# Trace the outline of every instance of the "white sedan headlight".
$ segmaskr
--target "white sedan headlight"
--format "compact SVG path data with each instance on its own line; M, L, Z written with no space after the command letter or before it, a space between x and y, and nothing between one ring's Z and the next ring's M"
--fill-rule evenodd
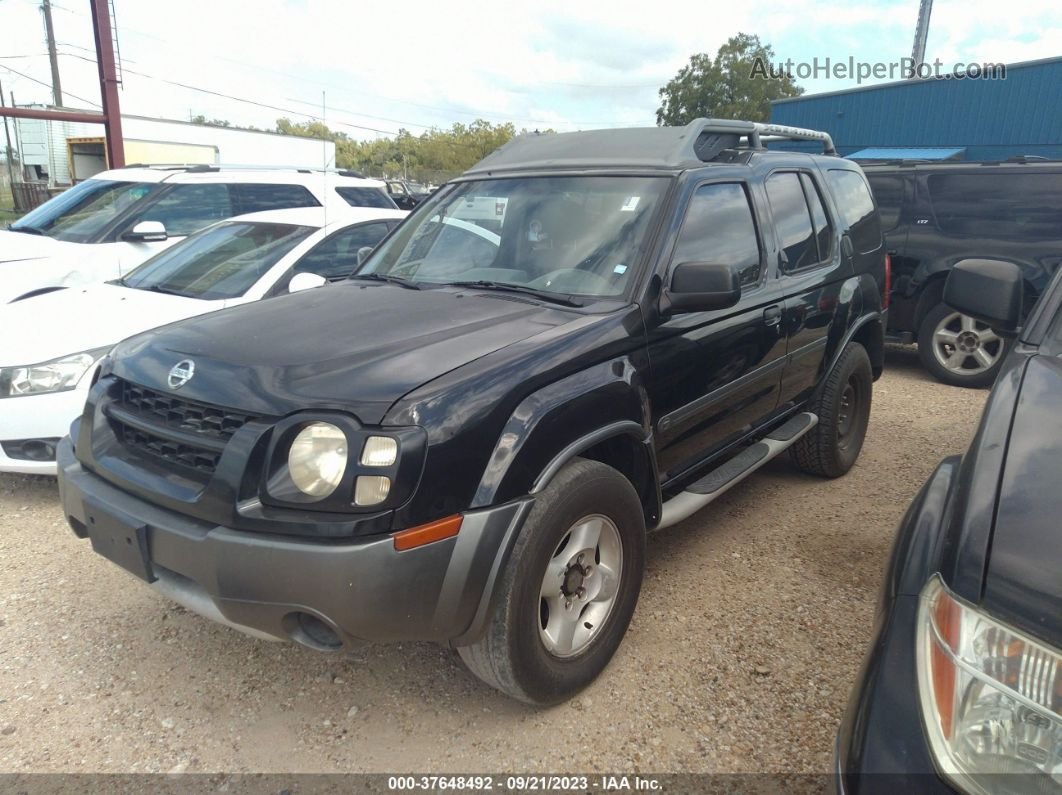
M75 388L80 380L110 348L105 348L72 354L50 361L31 365L0 368L0 398L6 398L71 390Z
M999 774L1025 774L1006 776L1007 792L1057 793L1062 786L1062 652L1009 627L953 597L935 575L920 596L917 654L919 688L924 722L938 769L965 792L979 793L998 790Z

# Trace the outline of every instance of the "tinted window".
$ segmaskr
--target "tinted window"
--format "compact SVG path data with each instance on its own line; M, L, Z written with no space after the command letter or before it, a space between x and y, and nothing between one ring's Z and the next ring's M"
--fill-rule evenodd
M157 186L151 184L89 179L54 197L10 226L15 230L27 230L68 242L92 242L121 214L156 190Z
M287 253L314 231L311 227L277 224L242 222L231 222L206 229L167 249L147 261L124 277L122 284L129 287L209 300L227 299L241 296Z
M170 236L182 236L190 234L216 221L227 219L235 214L229 194L229 185L212 183L208 184L180 184L169 187L159 200L134 219L129 228L142 221L157 221L162 223Z
M819 262L828 260L832 252L833 235L825 209L821 194L813 179L807 173L801 173L801 180L811 213L817 244Z
M382 188L344 186L335 188L337 192L350 206L395 209L395 204Z
M987 173L983 174L934 174L929 177L929 191L938 227L945 232L975 237L996 236L1002 237L1062 240L1062 175L1027 173Z
M319 202L308 189L300 185L284 184L238 184L231 186L237 198L238 207L237 214L280 209L321 206Z
M841 213L856 253L867 253L881 246L881 226L869 188L861 173L854 171L834 169L827 172L836 205Z
M751 208L744 186L736 183L706 184L698 188L691 201L678 239L673 257L674 262L698 261L729 265L739 273L742 286L758 284L761 267L760 250Z
M388 232L388 225L382 221L350 227L332 235L312 249L295 264L293 273L312 272L333 280L343 279L350 275L357 265L357 251L363 247L375 247Z
M809 210L798 174L791 172L773 174L765 181L776 232L785 256L785 270L795 270L818 262L818 253Z
M903 198L904 181L902 176L884 175L867 175L875 199L878 206L882 227L886 230L894 229L898 225Z

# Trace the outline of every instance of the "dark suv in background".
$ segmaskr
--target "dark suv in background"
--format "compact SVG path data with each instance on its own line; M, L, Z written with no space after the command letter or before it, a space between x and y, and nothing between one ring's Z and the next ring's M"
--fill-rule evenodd
M1009 162L965 163L896 162L883 164L862 163L878 204L892 262L893 282L888 324L889 338L901 342L917 342L921 362L939 381L958 386L981 387L993 383L1003 359L1007 342L986 325L947 306L942 299L944 280L956 262L970 258L1009 260L1021 269L1026 292L1024 306L1030 310L1062 260L1062 162L1019 158Z
M858 165L835 156L829 135L752 123L701 119L684 127L519 136L428 199L375 249L351 280L168 326L122 342L104 364L83 413L59 451L60 489L68 522L100 553L191 609L249 632L332 651L366 640L434 640L451 643L478 677L511 696L540 705L564 699L588 684L608 663L628 627L642 583L647 531L679 523L786 449L805 472L837 478L856 462L868 427L873 381L882 373L886 266L876 206ZM765 151L771 134L817 139L829 156Z

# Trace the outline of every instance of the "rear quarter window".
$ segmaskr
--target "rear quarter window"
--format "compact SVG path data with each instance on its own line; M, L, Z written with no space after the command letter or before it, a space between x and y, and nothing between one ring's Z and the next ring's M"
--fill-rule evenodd
M855 251L859 253L865 253L873 251L881 246L882 242L881 224L870 189L861 173L853 170L832 169L826 172L835 203L842 216Z
M395 204L383 189L370 187L342 186L336 188L336 193L350 205L358 207L367 207L387 209L395 209Z
M938 228L947 233L972 237L997 237L1013 239L1062 240L1062 173L989 173L974 174L931 174L928 179L930 198Z

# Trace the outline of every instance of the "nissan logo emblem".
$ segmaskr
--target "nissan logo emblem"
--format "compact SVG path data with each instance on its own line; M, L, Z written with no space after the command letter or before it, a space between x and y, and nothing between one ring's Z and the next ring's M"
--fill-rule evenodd
M186 384L194 376L195 368L195 364L191 359L186 359L179 362L169 371L168 380L168 384L171 389L178 389Z

